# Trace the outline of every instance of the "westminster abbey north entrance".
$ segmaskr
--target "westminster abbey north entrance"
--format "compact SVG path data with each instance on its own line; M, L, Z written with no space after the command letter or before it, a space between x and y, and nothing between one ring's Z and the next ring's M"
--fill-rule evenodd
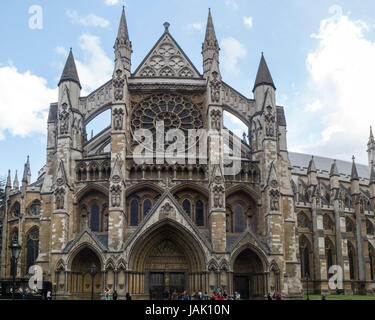
M139 283L138 287L133 287L132 294L147 297L154 300L160 300L166 297L166 293L170 297L175 290L179 293L183 293L186 289L189 293L205 290L205 276L201 262L201 257L198 253L198 249L194 244L194 240L187 234L170 225L166 225L159 228L143 239L134 249L135 254L132 260L133 264L132 267L134 276L135 275L142 280L134 282Z

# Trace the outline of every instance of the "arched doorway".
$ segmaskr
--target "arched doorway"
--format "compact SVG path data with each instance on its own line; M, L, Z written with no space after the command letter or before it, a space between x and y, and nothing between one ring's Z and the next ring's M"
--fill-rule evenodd
M102 265L98 256L91 248L85 247L75 256L72 262L70 275L68 283L69 292L74 296L81 299L91 299L92 289L93 288L94 294L94 299L98 299L103 292L102 269ZM90 268L94 263L96 267L96 272L94 278L90 272ZM94 288L92 286L92 280L94 284Z
M202 251L199 245L192 235L182 227L173 222L167 221L151 229L132 249L131 257L129 262L132 272L130 273L129 292L140 297L154 299L158 300L163 298L163 293L169 292L170 295L175 289L179 294L186 290L191 293L206 289L206 279L203 267L204 263L204 259Z
M247 248L240 253L236 258L233 265L233 285L234 291L239 292L241 296L241 299L263 299L267 289L267 280L266 275L262 261L258 254L251 249Z

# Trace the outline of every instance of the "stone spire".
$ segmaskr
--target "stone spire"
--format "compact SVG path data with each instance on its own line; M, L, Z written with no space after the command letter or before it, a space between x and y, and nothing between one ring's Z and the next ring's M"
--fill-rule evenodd
M370 136L369 141L367 146L368 146L367 152L368 154L368 160L369 166L371 166L372 162L375 162L375 141L373 133L372 127L370 127Z
M30 166L29 155L27 158L27 162L25 163L23 175L22 183L30 184L31 180L31 170Z
M356 165L355 160L355 158L354 155L352 159L353 161L351 176L351 181L355 180L359 180L359 178Z
M374 185L375 183L375 174L374 167L374 163L373 161L371 165L370 169L371 167L370 181L370 185Z
M72 81L78 84L81 90L81 87L82 89L80 82L75 62L72 51L70 48L70 52L63 71L61 78L59 82L58 87L62 83L66 81Z
M264 56L262 52L262 56L260 62L256 79L254 86L253 93L258 86L267 85L271 86L276 90L273 80L266 62Z
M314 156L312 156L312 158L309 163L308 169L308 173L315 172L316 174L317 170L316 165L315 166Z
M13 188L16 190L20 189L19 188L18 175L17 169L15 175L15 176L13 184Z
M128 72L130 74L131 65L131 61L132 45L129 36L125 12L125 8L123 7L121 18L118 31L117 37L114 45L115 53L115 63L122 62L123 66ZM114 69L118 70L118 66Z
M317 169L315 163L313 155L312 158L309 163L308 170L308 176L309 186L316 185L318 184L317 175Z
M214 61L219 65L219 52L220 50L216 35L212 17L210 8L209 10L208 19L207 23L205 39L203 45L202 44L203 63L204 75L207 75L211 71L211 67Z
M6 188L11 188L11 172L12 171L8 170L8 174L7 179Z
M331 167L330 174L331 178L333 176L339 176L339 172L337 168L337 164L335 159L334 162Z

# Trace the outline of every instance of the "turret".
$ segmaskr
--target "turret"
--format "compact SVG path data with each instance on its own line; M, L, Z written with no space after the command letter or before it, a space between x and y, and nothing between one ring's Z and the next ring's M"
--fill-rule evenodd
M218 70L219 62L219 52L220 50L216 35L212 17L210 8L209 10L208 19L207 23L205 39L202 46L203 64L203 69L205 78L207 78L211 71L213 63L214 65L215 63Z
M31 180L31 173L29 157L28 155L27 160L27 161L24 166L24 170L23 174L22 185L26 185L26 186L30 184Z
M13 184L13 188L14 190L18 190L19 188L18 174L17 169L15 175L15 176Z
M123 6L122 14L119 27L117 36L114 47L115 51L115 66L116 64L115 70L123 68L128 76L130 76L131 70L131 63L132 45L130 39L129 41L129 36L126 18L125 10ZM121 68L117 65L121 63Z
M371 199L375 199L375 173L374 162L372 162L370 168L371 168L370 181L370 197Z
M353 195L357 195L360 193L359 186L359 178L355 161L355 157L353 155L353 160L351 176L351 194Z
M330 174L330 181L331 191L339 189L339 172L337 168L337 164L335 159L334 162L331 167Z
M11 185L11 172L12 171L8 170L7 183L6 181L5 192L5 198L7 198L7 195L8 197L12 186Z
M314 157L311 158L308 168L308 176L309 186L315 186L318 184L317 175L317 171L314 159Z
M372 162L375 162L375 141L373 133L372 127L370 127L370 136L369 141L367 146L368 146L367 152L368 154L368 162L370 167L372 166Z
M257 74L253 90L254 96L258 110L259 111L271 104L275 105L275 94L276 88L274 83L270 72L265 59L263 53L262 54Z

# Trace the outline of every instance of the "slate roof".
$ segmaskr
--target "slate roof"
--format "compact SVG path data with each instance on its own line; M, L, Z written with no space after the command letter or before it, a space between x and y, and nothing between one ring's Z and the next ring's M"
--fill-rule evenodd
M49 112L48 121L49 122L53 122L57 121L57 114L58 108L58 104L51 104Z
M303 169L307 169L312 156L310 155L292 152L289 152L289 157L292 167L297 167ZM335 159L325 158L327 157L314 156L314 160L317 170L321 172L323 171L329 174L333 163ZM344 175L350 177L352 172L352 162L348 161L336 160L336 164L340 175ZM358 176L363 179L370 179L370 168L366 165L356 164L357 168Z

